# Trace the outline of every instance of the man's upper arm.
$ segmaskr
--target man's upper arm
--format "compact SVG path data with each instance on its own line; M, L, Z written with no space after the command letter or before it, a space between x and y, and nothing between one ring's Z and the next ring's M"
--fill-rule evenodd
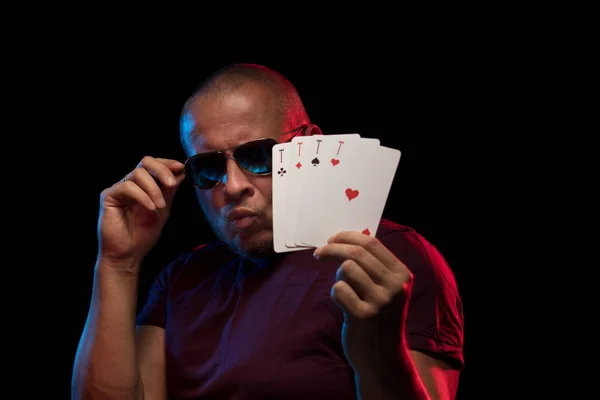
M147 299L136 318L136 341L138 360L144 392L144 400L167 400L165 349L165 330L167 315L168 294L171 282L170 276L172 264L156 275L148 293Z
M156 326L146 325L138 326L136 336L138 360L144 391L144 400L167 400L165 352L165 346L164 341L165 337L165 333L164 329Z
M447 363L459 371L464 367L463 347L464 343L464 320L462 306L462 300L452 271L439 251L423 238L415 232L394 232L381 238L382 242L412 271L414 277L405 330L409 349L433 356Z
M459 370L451 367L448 363L428 355L420 351L410 350L409 352L418 371L421 379L431 398L437 400L451 400L455 399L457 391L459 379Z
M464 335L464 323L461 297L452 271L444 258L439 251L416 232L397 231L383 236L381 240L413 273L414 279L405 330L409 351L423 383L433 399L455 399L460 372L464 365L463 353Z

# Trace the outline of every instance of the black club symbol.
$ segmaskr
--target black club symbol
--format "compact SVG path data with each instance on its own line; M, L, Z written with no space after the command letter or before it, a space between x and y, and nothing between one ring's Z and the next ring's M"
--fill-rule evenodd
M286 170L284 168L280 168L280 170L278 172L279 175L282 176L286 173Z

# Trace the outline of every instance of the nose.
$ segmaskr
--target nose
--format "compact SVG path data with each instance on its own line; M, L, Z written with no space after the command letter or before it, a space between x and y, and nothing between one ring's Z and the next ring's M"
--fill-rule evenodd
M249 181L247 176L232 157L231 155L227 156L226 169L226 173L221 182L224 184L223 193L226 197L237 199L239 199L245 195L251 196L253 192L253 187Z

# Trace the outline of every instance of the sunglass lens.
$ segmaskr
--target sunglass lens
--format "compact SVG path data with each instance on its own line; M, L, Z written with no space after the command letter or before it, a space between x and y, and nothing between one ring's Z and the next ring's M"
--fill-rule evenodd
M257 174L268 173L272 171L272 148L277 142L273 140L265 140L244 144L246 145L241 146L236 150L235 157L242 167L253 173Z
M186 163L186 172L193 180L198 187L204 188L208 188L213 186L221 180L225 170L225 159L221 154L215 153L211 153L207 154L201 154L190 160L190 162Z

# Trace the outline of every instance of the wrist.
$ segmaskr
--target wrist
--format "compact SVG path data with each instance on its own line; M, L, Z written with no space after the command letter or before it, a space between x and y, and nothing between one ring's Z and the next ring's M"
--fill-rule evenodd
M359 399L369 399L371 398L386 399L400 398L402 392L398 382L398 375L382 369L377 370L362 370L359 372L355 372L355 384Z
M95 271L98 274L109 276L113 276L117 278L132 279L138 279L141 264L141 260L133 259L114 259L105 256L99 255L96 262Z
M373 363L369 366L362 366L354 369L356 381L360 382L364 385L379 385L384 384L387 382L394 382L398 377L398 369L384 363Z
M358 399L369 399L373 398L386 399L411 398L412 399L430 399L406 345L404 344L398 346L398 350L393 353L394 357L384 357L380 360L372 360L369 368L365 365L354 369L356 386L359 395Z
M369 382L374 381L397 380L399 374L401 375L412 363L412 359L408 350L407 344L403 341L396 346L396 351L391 352L387 352L383 355L374 357L370 357L358 365L352 366L356 375Z

